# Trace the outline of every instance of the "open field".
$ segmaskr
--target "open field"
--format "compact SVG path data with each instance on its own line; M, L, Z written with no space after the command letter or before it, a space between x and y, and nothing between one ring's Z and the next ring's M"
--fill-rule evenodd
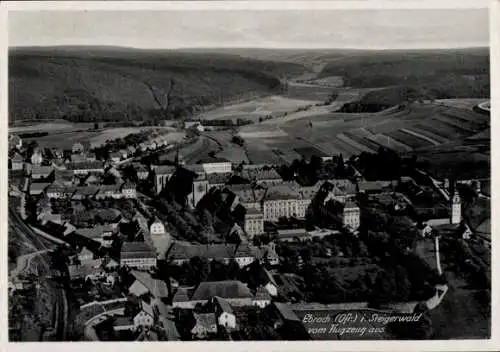
M16 126L9 127L9 132L16 133L44 132L64 131L65 130L79 129L92 128L91 124L76 124L63 120L54 120L41 123L34 121L27 122L20 124L16 124Z
M196 118L209 120L220 119L231 119L235 120L239 118L244 119L248 119L254 121L258 121L260 117L271 116L276 116L294 111L298 108L312 104L312 101L285 97L283 96L269 96L271 97L262 98L242 103L230 105L216 109L212 111L200 114Z
M283 160L293 158L295 148L305 145L314 147L328 154L342 154L347 157L364 152L375 152L381 145L403 153L419 150L431 150L436 154L442 145L457 142L459 146L465 138L476 135L489 126L489 117L474 112L471 110L428 103L416 103L403 109L391 108L375 113L348 113L332 112L332 106L315 106L308 110L290 114L285 117L273 119L241 128L239 134L248 144L252 150L252 155L259 153L273 155L265 158L275 159L276 152L272 149L279 149Z
M22 140L28 143L35 140L41 148L59 148L66 149L71 148L74 143L79 142L90 142L93 147L106 143L106 141L124 137L132 133L137 133L143 130L155 130L159 132L165 132L165 137L173 141L181 141L184 137L186 132L176 132L172 127L129 127L107 128L96 130L90 129L84 124L75 124L62 130L52 130L48 129L42 132L50 132L47 136L31 138L25 138ZM8 130L12 133L12 128Z

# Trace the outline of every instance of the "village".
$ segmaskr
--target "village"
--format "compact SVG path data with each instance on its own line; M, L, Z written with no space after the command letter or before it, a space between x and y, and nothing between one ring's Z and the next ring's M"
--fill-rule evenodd
M490 235L477 229L473 232L463 219L463 206L460 193L475 192L481 196L481 180L436 180L420 170L410 170L415 175L368 181L362 175L363 166L353 161L344 162L341 156L314 155L293 165L239 164L214 156L206 158L195 164L185 164L178 150L171 159L160 165L142 163L137 151L170 151L176 147L160 136L152 140L136 138L137 144L118 150L109 150L106 158L96 154L96 147L76 142L70 150L44 149L24 144L20 137L11 134L9 167L15 181L10 183L10 196L20 198L20 215L36 233L61 244L54 250L60 285L65 285L77 307L70 315L74 339L95 340L190 340L313 339L299 316L319 302L334 310L361 301L357 308L366 306L379 286L357 290L353 297L339 296L339 287L323 290L311 281L317 275L323 275L323 281L340 274L321 271L337 268L377 277L380 257L364 237L385 231L369 222L385 223L378 218L385 213L392 218L389 227L398 222L401 245L395 251L412 251L419 240L430 239L433 244L438 232L449 233L462 240L473 240L486 248L490 246ZM398 295L375 304L378 309L392 301L422 302L433 295L433 285L442 284L439 259L429 266L423 258L418 265L430 272L419 284L426 293ZM416 210L424 192L432 199L440 199L435 209L423 216ZM17 277L10 284L10 295L25 290L22 283L30 280ZM196 134L204 130L197 123ZM389 310L398 310L389 304Z

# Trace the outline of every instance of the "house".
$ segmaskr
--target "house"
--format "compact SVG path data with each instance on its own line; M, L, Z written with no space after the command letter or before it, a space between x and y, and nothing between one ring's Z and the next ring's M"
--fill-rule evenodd
M23 170L24 166L24 158L20 153L16 152L14 152L10 159L11 163L11 169L14 170Z
M119 316L114 318L114 323L113 327L114 331L130 331L134 330L135 327L134 322L132 318L127 316Z
M141 180L145 180L147 179L149 175L149 171L144 165L137 163L133 165L133 166L136 171L138 179Z
M232 175L232 173L228 172L226 173L211 173L206 176L209 185L209 189L213 188L214 187L220 187L225 185Z
M97 173L104 173L104 163L99 161L93 161L95 162L88 161L90 162L70 163L66 164L66 166L67 170L71 170L76 175L82 175L87 174L92 172Z
M22 141L21 137L20 137L17 135L13 134L9 134L9 142L8 140L9 149L15 149L13 148L20 149L21 149L23 144Z
M299 191L289 184L283 184L279 185L273 185L268 188L263 201L263 207L264 221L276 221L282 217L296 217L298 213L298 201L300 197Z
M96 197L100 190L99 187L95 186L84 186L82 187L74 187L74 192L71 196L71 199L78 200L94 198Z
M193 337L201 339L205 338L211 334L217 333L217 327L216 318L214 313L193 313L195 321L195 326L191 330Z
M94 279L98 275L99 275L102 270L102 259L94 259L78 265L68 265L68 270L69 276L71 280L83 279L85 280L90 279Z
M45 166L33 165L31 169L31 179L34 180L38 180L45 179L51 176L54 171L54 168L50 166Z
M120 256L120 265L140 269L149 269L157 266L156 257L156 253L146 243L142 242L124 242L121 249Z
M111 247L113 243L116 234L116 230L112 226L108 225L96 225L89 228L80 228L75 231L75 236L80 236L88 240L96 242L100 244L104 247Z
M274 266L279 264L279 257L277 253L276 252L275 247L276 247L274 242L271 242L267 245L263 245L259 246L260 253L260 257L265 263L269 265Z
M165 235L166 233L165 226L161 220L160 220L156 217L155 217L151 219L149 223L149 229L150 233L152 236L157 235Z
M249 306L253 305L253 295L247 286L240 281L232 280L226 281L208 281L202 282L198 285L190 296L189 295L188 291L182 290L179 295L175 294L173 301L173 307L195 307L197 303L205 304L212 298L216 296L224 299L232 305L235 306Z
M264 233L264 216L262 212L258 210L253 208L249 208L246 212L244 220L244 229L247 234L250 238L250 239L257 235Z
M71 154L67 160L66 158L67 162L77 163L80 163L88 161L86 155L82 154Z
M57 224L61 224L62 226L63 222L62 216L61 214L57 214L43 213L45 214L40 214L37 219L43 225L50 221Z
M91 185L97 185L101 184L101 177L100 177L96 174L90 173L85 176L84 176L82 180L84 185L90 186Z
M188 243L174 242L167 253L167 260L174 265L181 265L189 262L190 259L194 257L199 257L207 259L209 261L215 260L227 264L233 259L237 262L240 267L250 264L258 258L258 252L256 248L247 244L242 244L238 246L231 244L200 244L200 245Z
M111 162L115 164L120 162L121 158L122 158L122 154L119 152L113 152L109 154L109 159Z
M286 303L275 302L271 305L275 318L275 322L274 327L279 328L284 326L288 323L296 323L301 324L301 321L292 309L290 305Z
M123 159L123 160L128 158L128 151L125 149L121 149L117 152L120 154L121 159Z
M168 297L168 288L166 283L162 280L152 277L149 273L141 271L133 270L131 273L135 279L133 283L129 288L129 293L139 297L145 294L149 294L154 297L159 299Z
M282 242L300 242L307 241L311 239L311 237L307 232L305 229L279 229L277 235L276 240Z
M121 192L124 198L130 199L134 199L137 198L136 185L130 182L125 182L121 187Z
M52 184L48 183L31 183L29 187L29 194L33 196L37 196L42 194L45 193L50 186Z
M348 201L344 204L343 213L343 226L344 226L349 229L354 231L358 229L360 225L360 209L357 204L353 201Z
M267 289L266 288L260 287L258 287L255 294L254 301L254 305L260 307L260 308L264 308L271 304L271 296Z
M387 192L392 190L395 185L396 182L390 181L361 181L363 182L358 182L357 186L357 190L359 193L368 194L373 194Z
M64 186L72 186L74 181L74 175L72 171L68 170L60 170L56 169L54 172L54 181Z
M36 149L33 153L30 159L31 163L31 164L35 165L39 165L41 164L43 160L43 156L40 150L38 149Z
M143 301L141 301L141 310L134 316L133 320L134 324L134 328L137 329L140 327L150 327L154 325L154 316L153 307L149 304Z
M264 167L262 168L247 168L242 171L242 176L251 182L254 182L258 184L270 185L279 184L283 182L282 178L274 168Z
M133 146L128 146L126 150L128 158L129 157L130 157L134 156L136 152L136 148Z
M73 154L77 154L82 153L86 150L85 149L82 143L76 142L78 143L74 143L71 150Z
M212 298L212 303L215 308L215 313L217 320L218 325L225 327L227 329L236 329L236 317L231 306L228 301L220 297L216 296Z
M206 174L217 173L228 173L232 172L232 163L228 160L223 158L219 158L213 157L214 158L209 158L201 160L197 163L202 165L203 169Z
M91 251L86 247L82 247L82 248L78 254L77 257L79 261L83 264L91 261L94 259L94 255L92 251Z

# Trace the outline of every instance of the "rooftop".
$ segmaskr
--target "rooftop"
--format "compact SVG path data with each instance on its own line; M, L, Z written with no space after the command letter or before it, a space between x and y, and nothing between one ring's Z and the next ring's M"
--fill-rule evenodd
M35 174L47 175L51 173L55 169L51 166L47 166L33 165L31 169L32 175Z
M256 181L263 180L278 180L282 179L278 172L274 169L272 168L266 169L262 168L260 169L247 169L243 171L243 177L247 178L251 180L258 180Z
M199 325L209 330L214 326L217 324L215 314L213 313L202 313L204 314L193 313L196 321L196 325Z
M66 164L67 169L70 170L91 170L104 169L104 163L99 161L91 161L87 162L83 162L71 163Z
M207 300L213 297L217 296L223 298L229 299L244 298L252 298L253 296L249 289L246 285L239 281L231 280L233 281L211 281L201 282L194 292L190 299L193 301L198 301Z
M162 280L157 279L152 277L149 273L133 270L132 274L136 280L140 282L153 296L159 298L168 297L168 288L166 283Z
M121 249L121 259L147 258L156 258L156 254L154 250L149 247L146 243L142 242L124 242Z
M200 159L197 163L197 164L201 164L218 163L230 163L230 161L224 158L216 157L208 157L210 158L206 158Z

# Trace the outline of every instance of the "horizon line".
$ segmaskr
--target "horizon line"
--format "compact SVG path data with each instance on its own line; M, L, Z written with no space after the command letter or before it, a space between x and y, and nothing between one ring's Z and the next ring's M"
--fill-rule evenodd
M307 50L311 51L318 50L341 50L364 51L396 51L407 50L411 51L416 50L462 50L469 49L490 48L490 44L473 45L455 46L444 47L446 46L426 47L416 47L384 48L345 47L315 47L311 48L305 47L293 47L251 46L197 46L175 47L159 47L151 48L141 47L99 44L90 44L92 45L80 44L42 45L20 45L8 46L8 50L14 49L43 48L49 49L50 48L108 48L125 49L151 51L158 50L170 50L174 51L187 50L200 50L243 49L274 50Z

